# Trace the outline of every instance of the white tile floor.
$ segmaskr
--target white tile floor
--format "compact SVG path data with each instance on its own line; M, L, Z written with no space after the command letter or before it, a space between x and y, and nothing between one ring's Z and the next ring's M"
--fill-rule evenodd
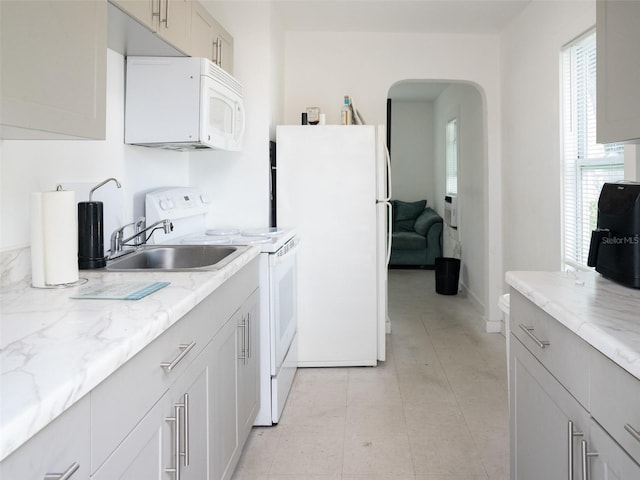
M281 422L278 426L253 429L232 480L480 480L508 480L508 415L504 337L499 334L485 334L477 313L467 298L460 296L443 296L435 293L433 270L391 270L389 282L389 312L392 323L392 334L387 337L387 361L374 368L299 369Z

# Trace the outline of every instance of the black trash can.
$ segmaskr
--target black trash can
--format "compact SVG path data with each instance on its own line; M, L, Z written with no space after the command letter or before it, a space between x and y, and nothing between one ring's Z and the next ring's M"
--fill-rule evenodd
M461 259L446 257L437 257L435 260L435 279L436 291L438 294L449 295L454 295L458 293L458 288L460 267Z

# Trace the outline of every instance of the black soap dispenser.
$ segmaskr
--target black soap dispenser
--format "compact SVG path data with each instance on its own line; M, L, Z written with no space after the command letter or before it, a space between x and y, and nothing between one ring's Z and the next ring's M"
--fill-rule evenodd
M121 184L114 178L109 178L94 187L90 192L88 202L78 202L78 265L79 269L94 269L106 267L106 259L104 252L103 202L97 201L92 201L93 192L107 183L111 181L115 182L118 188L121 188Z

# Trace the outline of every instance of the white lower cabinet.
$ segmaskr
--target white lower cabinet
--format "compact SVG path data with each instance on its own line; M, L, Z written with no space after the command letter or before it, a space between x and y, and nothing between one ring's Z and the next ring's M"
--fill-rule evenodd
M210 419L209 429L211 433L213 457L213 478L217 480L230 477L235 466L234 457L238 449L238 435L236 423L237 415L236 407L237 401L236 374L237 348L237 327L233 317L214 339L214 346L211 381L212 395L212 413Z
M84 480L89 477L90 469L90 459L89 414L90 406L89 397L85 396L54 421L0 463L0 478L4 480L36 480L64 478L70 480Z
M241 311L237 313L235 318L238 323L238 345L239 351L238 360L238 431L241 438L248 436L259 409L259 391L260 387L259 376L260 347L259 342L259 292L257 289L246 301Z
M589 414L569 393L520 342L516 337L512 335L511 342L511 425L511 480L571 479L580 477L570 475L570 467L575 473L580 471L580 441L589 427Z
M552 324L548 315L512 289L511 299L510 392L511 480L565 479L570 480L640 480L640 466L637 462L637 453L640 449L640 439L629 432L640 428L640 382L587 344L559 323ZM564 362L558 362L557 353L564 354Z

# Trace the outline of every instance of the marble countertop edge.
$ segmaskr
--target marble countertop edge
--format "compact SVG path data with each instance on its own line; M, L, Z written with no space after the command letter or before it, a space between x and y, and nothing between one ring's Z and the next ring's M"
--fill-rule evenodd
M616 284L594 272L581 272L577 274L560 272L524 271L510 271L505 274L506 282L520 293L604 355L635 377L640 379L640 312L640 291Z
M179 320L238 271L259 255L260 251L257 247L248 247L241 255L220 270L210 271L148 273L129 273L98 271L82 271L81 277L88 277L90 282L113 281L169 281L170 285L138 301L110 300L72 300L64 290L50 290L46 293L27 284L4 286L0 292L2 306L1 333L10 339L1 339L0 356L0 461L6 457L84 396ZM51 309L40 315L31 326L25 325L26 333L14 331L21 328L20 320L29 315L30 299L54 298ZM65 342L80 347L61 360L54 379L50 379L41 367L56 361L61 348L54 343ZM80 363L72 375L63 372L75 362ZM71 337L79 331L88 337L72 339L63 337L67 332ZM43 331L52 334L52 338L43 338ZM138 317L134 320L129 319L132 311ZM83 316L96 316L85 322ZM41 326L49 317L51 323Z

